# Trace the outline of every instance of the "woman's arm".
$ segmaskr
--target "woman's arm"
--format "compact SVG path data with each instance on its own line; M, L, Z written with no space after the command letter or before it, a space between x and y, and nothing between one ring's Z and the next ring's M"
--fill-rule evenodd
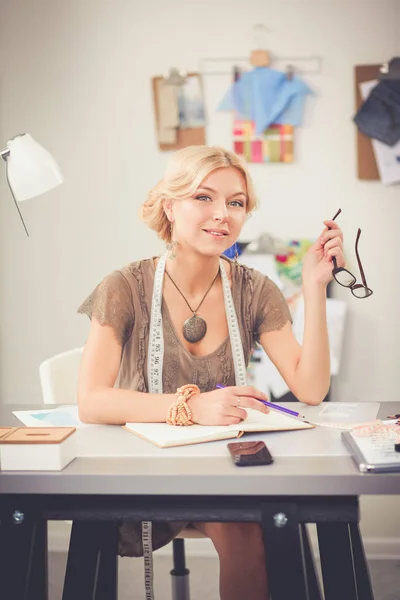
M81 363L78 386L78 394L79 416L82 421L88 423L121 425L127 422L166 422L169 407L176 399L176 394L152 394L113 388L120 368L122 345L117 340L114 329L110 326L100 324L93 316L88 339L85 346ZM262 392L252 387L229 387L195 395L189 400L194 422L205 425L222 425L237 424L247 416L244 408L252 408L264 413L268 411L262 403L255 399L268 399ZM240 397L240 409L238 403Z
M294 336L289 323L279 330L262 333L260 338L263 348L277 368L290 389L299 400L308 404L316 405L322 402L329 389L330 381L330 356L326 314L326 287L332 279L333 257L335 257L338 266L342 268L345 264L343 252L343 234L337 223L332 220L324 221L325 227L321 235L308 251L304 260L302 272L304 303L304 335L301 347Z
M290 389L299 400L308 404L319 404L325 397L329 389L330 381L330 358L326 316L326 294L325 287L316 287L304 292L305 317L302 347L296 340L289 322L280 330L261 334L260 341L265 351L280 373Z
M175 394L166 394L158 395L113 388L119 371L121 358L122 346L117 340L113 327L106 325L102 325L93 317L91 323L89 334L83 353L79 375L78 390L78 403L80 420L87 423L122 425L128 422L166 422L168 409L175 399Z

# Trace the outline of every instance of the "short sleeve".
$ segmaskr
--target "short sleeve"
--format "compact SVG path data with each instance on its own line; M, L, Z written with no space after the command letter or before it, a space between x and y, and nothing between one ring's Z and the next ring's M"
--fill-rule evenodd
M259 291L256 295L257 301L255 325L256 339L258 342L262 333L276 331L282 329L287 322L293 322L288 305L282 293L276 284L269 278L259 274Z
M132 332L134 321L134 311L131 287L123 274L119 271L114 271L101 282L81 305L78 309L78 313L89 315L90 320L93 316L102 325L107 325L112 327L119 343L124 346Z

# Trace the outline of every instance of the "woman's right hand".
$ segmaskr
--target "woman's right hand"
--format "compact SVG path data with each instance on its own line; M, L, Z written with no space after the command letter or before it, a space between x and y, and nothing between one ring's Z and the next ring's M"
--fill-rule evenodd
M269 412L269 408L257 399L268 400L267 395L259 390L251 386L231 386L203 393L196 394L189 399L188 404L192 413L192 419L195 423L203 425L225 425L238 424L248 416L244 409L249 408L257 410L265 414Z

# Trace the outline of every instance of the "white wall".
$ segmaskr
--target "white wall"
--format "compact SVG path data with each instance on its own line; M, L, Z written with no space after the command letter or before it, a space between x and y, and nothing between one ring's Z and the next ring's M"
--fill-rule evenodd
M55 155L66 179L63 186L21 206L32 237L26 239L4 179L0 174L0 399L6 403L40 402L38 366L44 357L83 344L89 323L75 312L78 305L104 274L135 259L160 252L162 246L136 215L148 189L159 178L168 155L159 153L155 142L150 78L175 66L189 70L196 69L200 57L248 55L253 45L252 26L264 22L270 30L268 41L271 52L283 56L321 55L323 62L322 73L306 78L318 95L308 102L304 126L296 134L296 165L251 165L261 203L260 212L246 225L245 238L266 230L285 237L317 236L324 218L331 217L340 205L350 265L355 266L353 247L357 227L363 230L360 248L368 280L375 293L368 301L356 300L344 290L336 289L337 296L348 300L349 314L341 374L332 387L335 400L398 400L399 287L397 269L400 187L386 188L378 182L361 182L356 179L353 65L380 62L400 52L400 3L396 0L281 1L263 0L206 2L154 0L150 3L119 0L3 0L0 7L0 148L15 134L27 130ZM209 77L205 80L209 121L208 142L230 146L230 118L214 110L230 78Z

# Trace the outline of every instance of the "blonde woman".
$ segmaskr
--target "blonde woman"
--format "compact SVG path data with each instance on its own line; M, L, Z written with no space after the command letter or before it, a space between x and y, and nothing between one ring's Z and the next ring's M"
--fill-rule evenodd
M305 330L302 348L292 334L290 313L281 292L271 280L260 273L221 256L238 238L247 217L256 208L256 198L247 168L235 154L218 147L195 146L183 149L174 154L162 180L151 190L142 208L142 219L168 244L168 254L139 261L107 275L78 310L92 318L81 366L78 395L80 418L87 423L123 424L127 422L166 422L188 426L192 423L207 425L236 424L246 417L245 408L267 410L256 398L266 398L265 394L245 385L242 374L255 342L259 341L297 399L309 404L319 404L327 393L330 380L329 351L326 318L326 287L332 276L332 257L336 258L338 266L344 266L341 230L334 221L326 221L324 230L305 258L302 274L305 304ZM220 595L222 600L265 600L268 590L261 530L257 523L193 523L214 542L220 561ZM121 525L119 549L121 556L142 555L140 522ZM154 524L153 545L156 549L170 541L187 523ZM157 326L162 326L162 377L154 369L153 353L159 351L150 343ZM158 301L162 321L153 314ZM216 390L217 383L226 387Z

